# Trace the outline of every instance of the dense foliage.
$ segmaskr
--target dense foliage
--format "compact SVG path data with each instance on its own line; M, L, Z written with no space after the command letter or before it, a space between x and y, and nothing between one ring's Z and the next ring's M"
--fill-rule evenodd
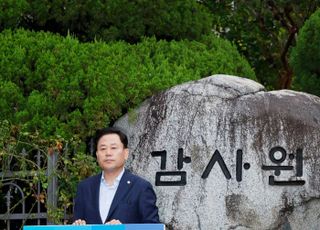
M292 53L290 58L291 64L293 68L295 76L294 81L294 87L299 90L300 90L320 96L320 37L320 10L317 10L306 22L305 24L299 32L296 46L293 48Z
M78 137L83 140L90 135L99 127L104 127L130 109L138 105L145 99L155 93L185 81L194 80L217 73L223 73L254 78L254 73L246 61L229 42L212 36L203 37L201 42L189 41L185 40L178 42L157 41L153 38L144 39L141 43L133 45L123 42L116 42L108 44L102 42L82 43L69 36L65 38L48 33L19 30L15 32L7 30L0 34L0 107L2 112L0 118L7 119L14 124L17 124L22 131L34 132L38 131L43 138L58 135L64 138Z
M288 60L290 49L295 45L296 35L305 21L320 5L320 0L309 0L303 1L281 0L277 1L273 0L262 1L258 0L247 1L243 0L236 1L230 0L221 1L215 0L129 0L97 1L93 0L83 1L74 1L68 0L64 1L20 0L3 0L0 4L0 31L6 28L15 29L21 27L36 31L44 30L58 33L64 36L71 34L81 41L101 40L106 41L117 41L121 40L131 43L140 42L142 37L154 37L158 40L164 39L168 41L185 39L194 40L200 39L202 35L206 35L214 33L233 42L237 47L241 54L245 56L255 71L259 82L263 84L267 89L287 89L291 88L293 72Z
M68 32L77 36L80 40L85 41L96 39L100 39L105 41L118 40L124 40L131 43L139 41L142 36L155 36L159 39L198 39L204 34L208 34L211 29L211 14L199 2L192 0L177 1L167 0L126 0L98 1L94 0L80 1L74 1L70 0L62 1L51 1L35 0L31 1L23 0L3 0L0 4L0 30L7 28L17 28L22 27L38 31L42 30L56 32L66 36Z
M320 5L320 0L314 0L296 1L288 0L269 0L265 1L255 0L248 1L244 0L235 1L231 0L222 1L202 0L201 2L212 12L213 18L213 28L215 32L237 45L239 52L244 55L255 70L257 78L263 85L269 89L286 89L291 88L293 73L288 61L291 48L295 45L295 38L298 31L303 25L305 21Z

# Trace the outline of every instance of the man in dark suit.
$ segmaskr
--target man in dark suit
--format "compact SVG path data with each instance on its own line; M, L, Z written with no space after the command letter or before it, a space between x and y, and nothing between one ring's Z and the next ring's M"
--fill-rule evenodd
M97 131L95 139L97 161L102 170L102 173L88 178L80 182L77 189L77 194L75 199L74 214L74 225L93 224L100 224L104 223L109 224L132 223L159 223L158 209L156 205L156 196L151 184L139 176L133 174L124 168L129 153L127 136L119 129L113 127L102 129Z

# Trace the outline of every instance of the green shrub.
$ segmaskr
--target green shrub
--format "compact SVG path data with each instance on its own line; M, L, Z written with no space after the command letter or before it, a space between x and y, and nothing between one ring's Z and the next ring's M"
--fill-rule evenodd
M320 42L320 10L318 10L313 14L311 15L299 32L296 46L292 50L290 58L290 62L292 67L294 71L295 78L293 84L295 89L303 91L314 94L320 96Z
M67 139L76 136L83 140L92 134L97 128L105 126L118 118L131 108L138 106L141 102L155 93L181 83L202 78L217 73L223 73L247 77L255 79L254 73L246 61L229 42L212 36L203 37L200 42L184 40L179 41L158 41L154 38L144 38L141 43L131 45L124 42L115 42L107 44L103 42L81 43L69 36L65 38L45 32L32 32L21 30L14 32L7 30L0 34L0 91L1 95L0 106L2 112L0 118L7 119L14 124L18 125L22 131L37 132L44 138L57 135Z

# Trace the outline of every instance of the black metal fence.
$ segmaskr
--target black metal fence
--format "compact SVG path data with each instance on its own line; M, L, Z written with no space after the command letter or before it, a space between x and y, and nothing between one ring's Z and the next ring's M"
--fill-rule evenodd
M42 202L44 201L38 198L41 197L41 184L39 181L34 187L35 194L30 197L30 194L26 194L25 185L24 183L28 183L28 180L22 180L21 175L26 178L33 176L38 173L35 171L17 171L13 169L14 167L8 165L7 170L0 172L0 177L2 180L1 191L0 218L0 229L12 230L21 229L24 224L40 225L43 224L51 224L48 218L46 207L57 207L57 178L54 172L57 164L57 158L58 154L55 152L52 154L45 154L38 150L37 149L33 160L39 168L42 164L47 164L46 174L48 181L48 186L46 190L47 196L46 205ZM21 157L27 157L26 149L23 149L21 153ZM5 163L12 164L11 159ZM31 198L33 202L29 202Z

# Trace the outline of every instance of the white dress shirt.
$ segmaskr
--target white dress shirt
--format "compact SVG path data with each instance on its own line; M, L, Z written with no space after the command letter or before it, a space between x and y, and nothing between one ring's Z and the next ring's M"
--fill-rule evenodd
M104 223L107 217L114 197L120 181L124 172L124 168L122 171L117 177L112 185L108 185L105 179L104 178L104 174L102 171L101 183L100 183L99 202L99 207L100 215L102 222L103 223Z

